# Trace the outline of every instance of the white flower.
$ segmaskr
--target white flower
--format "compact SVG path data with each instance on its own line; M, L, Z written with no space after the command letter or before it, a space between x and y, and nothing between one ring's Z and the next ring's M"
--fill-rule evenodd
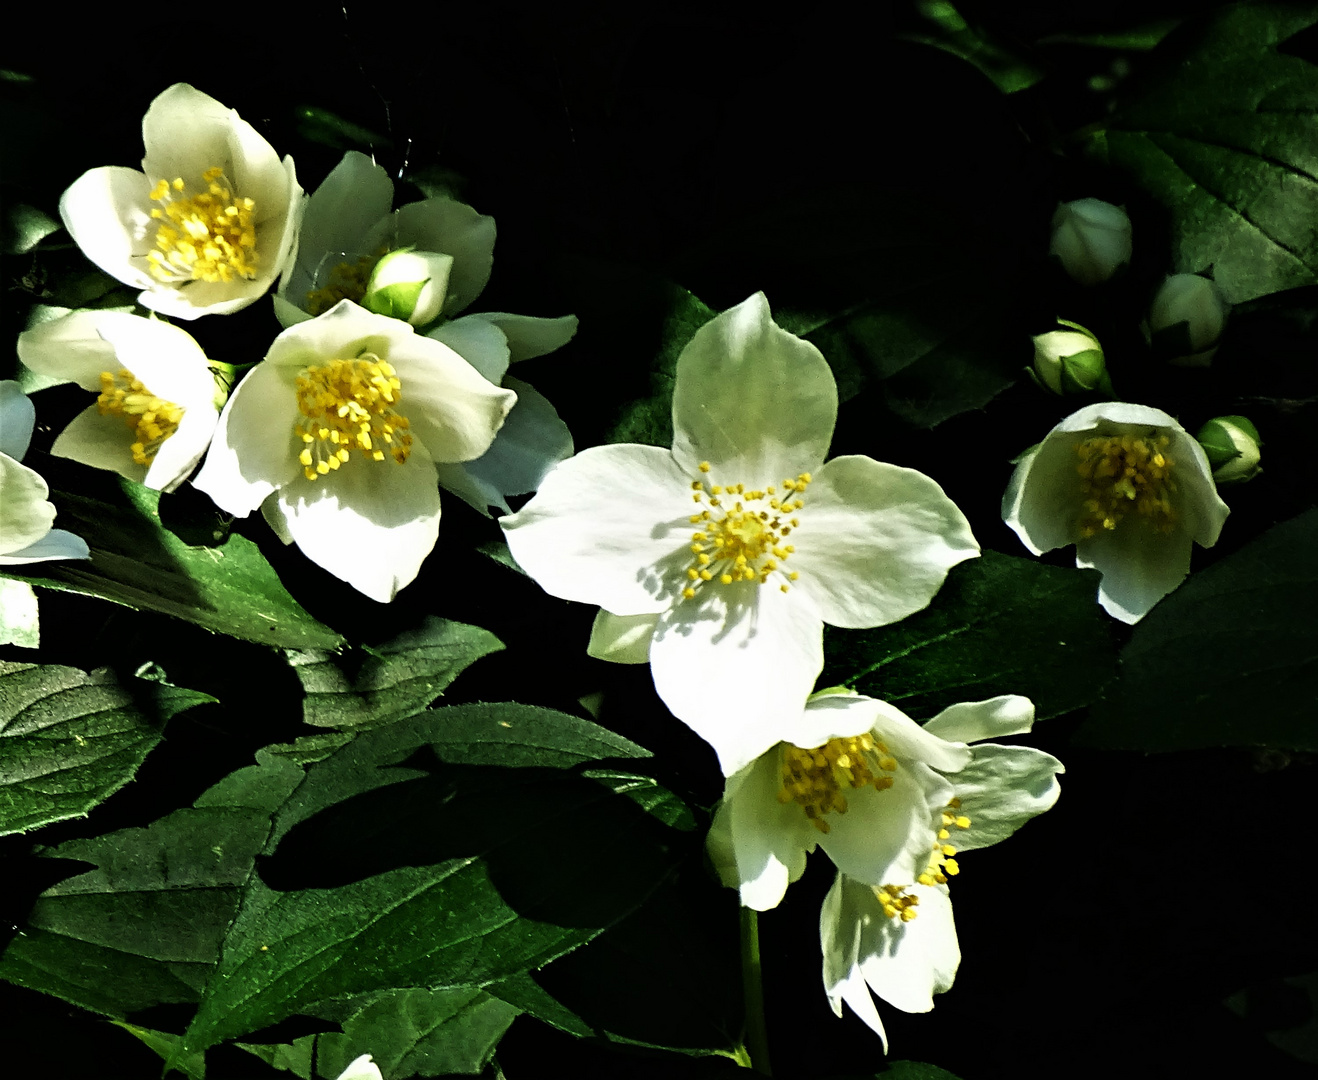
M757 294L699 329L678 359L674 392L672 450L629 444L594 447L555 467L520 513L501 519L514 558L548 593L601 606L590 646L593 655L628 661L650 660L656 688L670 710L715 747L725 774L733 774L793 732L822 663L822 623L862 628L893 622L927 606L952 566L979 553L966 518L929 477L856 455L824 462L836 418L837 386L820 351L774 324L764 294Z
M1195 274L1177 274L1168 276L1155 295L1148 316L1148 328L1154 348L1177 366L1208 366L1215 354L1230 309L1221 291L1212 280Z
M99 394L96 402L75 418L54 442L51 453L115 472L154 489L172 491L187 477L205 452L217 424L216 387L205 354L189 334L170 324L119 312L83 310L40 324L18 336L19 357L30 370Z
M809 853L820 846L843 874L870 886L933 885L957 870L947 830L968 828L960 779L966 769L967 785L1003 749L1039 768L1061 768L1056 760L1032 750L987 746L971 749L966 742L1029 731L1033 721L1032 702L1012 695L950 707L922 727L891 704L836 689L811 696L791 740L777 745L728 779L710 834L711 853L725 883L739 888L743 905L765 911L779 904L789 883L801 877ZM977 847L1002 837L1002 805L995 805L976 831ZM1056 799L1055 783L1049 783L1050 799ZM999 801L1016 793L998 793Z
M382 1075L378 1066L374 1064L371 1054L364 1054L353 1060L339 1076L336 1080L382 1080Z
M178 83L157 96L143 119L143 172L116 165L89 170L64 193L59 207L64 224L86 256L111 276L143 290L138 301L144 306L181 319L234 312L254 302L272 286L294 246L302 194L289 156L281 163L272 147L234 111L188 84Z
M490 278L496 229L494 219L457 200L439 197L408 204L391 213L395 188L386 171L359 152L349 151L307 202L296 260L287 268L274 299L276 316L287 328L347 298L381 313L403 316L417 326L444 320L427 334L456 351L490 381L517 391L519 401L489 453L474 461L440 467L440 484L483 512L491 505L509 512L506 496L533 491L550 467L573 454L572 437L550 403L525 383L506 377L509 364L547 354L567 343L577 331L576 317L540 318L497 312L459 316L480 294Z
M1111 616L1134 624L1188 575L1192 542L1208 548L1216 542L1229 509L1218 496L1203 449L1170 415L1155 408L1111 401L1087 407L1062 420L1016 468L1003 500L1003 518L1034 555L1075 543L1077 566L1102 571L1098 600Z
M822 906L820 924L824 987L835 1014L841 1016L844 1001L882 1038L887 1051L887 1037L869 991L905 1012L926 1012L933 1007L932 995L950 989L961 959L947 882L960 868L946 853L950 847L958 854L995 844L1055 803L1060 791L1056 777L1064 768L1054 757L1030 748L987 743L970 747L971 761L949 777L955 791L954 799L937 813L931 828L934 862L941 862L941 871L931 867L915 879L898 877L877 885L848 876L842 868ZM1027 699L1009 696L952 706L927 723L922 731L956 746L1029 731L1034 711Z
M1090 286L1107 282L1120 267L1130 263L1132 252L1132 226L1125 209L1092 197L1058 205L1053 217L1050 253L1058 258L1069 276L1081 285Z
M259 506L284 542L295 542L309 558L375 600L387 602L414 577L436 541L441 510L434 463L468 460L486 452L517 395L492 385L447 346L414 333L409 324L367 312L345 300L320 317L285 330L235 390L221 416L210 453L194 483L228 512L244 516Z
M0 381L0 509L0 567L59 559L89 557L89 550L85 542L67 531L51 528L57 512L47 499L48 487L41 475L20 463L30 443L35 420L35 408L15 380Z

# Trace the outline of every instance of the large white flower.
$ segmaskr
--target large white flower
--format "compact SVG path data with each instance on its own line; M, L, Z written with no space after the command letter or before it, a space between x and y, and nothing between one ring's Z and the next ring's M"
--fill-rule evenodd
M489 452L475 461L440 466L440 484L483 512L491 505L509 512L506 496L533 491L550 467L573 454L572 437L549 401L524 382L505 376L511 363L545 355L567 343L577 331L577 317L541 318L498 312L461 315L481 293L490 278L496 232L494 219L453 198L437 197L411 203L391 212L395 188L386 171L364 154L350 150L307 201L296 259L286 270L274 300L276 317L287 327L316 315L345 298L430 328L428 335L456 350L490 381L516 391L519 401Z
M15 380L0 381L0 509L0 567L58 559L89 557L89 550L85 542L67 531L51 528L57 512L47 498L48 487L42 476L20 463L29 446L35 421L35 408Z
M594 447L555 467L520 513L501 519L515 560L552 595L600 605L590 651L611 660L650 661L656 688L670 710L714 746L725 774L733 774L799 727L802 707L822 666L822 624L864 628L893 622L927 606L952 566L979 553L968 522L935 482L921 473L853 455L823 463L837 415L837 385L820 351L774 324L764 294L758 294L701 327L679 357L673 393L673 450L627 444Z
M1111 401L1086 407L1063 420L1018 465L1003 500L1003 518L1034 555L1075 543L1077 566L1102 571L1098 601L1112 616L1130 624L1138 621L1163 597L1173 591L1189 572L1192 543L1210 548L1217 540L1230 508L1219 498L1203 448L1169 415L1159 409Z
M408 323L366 312L345 300L320 317L285 330L234 392L222 413L210 453L194 483L228 512L244 516L259 506L284 542L295 542L309 558L374 599L387 602L414 577L436 541L441 508L434 464L473 459L486 451L517 396L491 384L446 345L415 334Z
M181 319L238 311L263 295L281 272L295 241L302 194L290 156L281 163L271 145L233 110L187 84L178 83L155 98L143 119L143 172L116 165L89 170L65 192L59 205L64 224L86 256L105 272L142 291L139 300L144 306Z
M887 1044L887 1037L869 991L905 1012L926 1012L933 1007L932 995L950 989L961 959L947 882L960 869L952 855L993 845L1054 804L1060 792L1057 776L1064 768L1054 757L1031 748L979 743L984 739L1028 732L1033 720L1033 708L1026 698L1007 696L952 706L924 725L923 734L964 750L969 743L970 761L948 777L955 793L947 804L937 809L924 836L932 856L926 870L913 876L886 877L881 883L850 877L842 865L822 908L820 922L824 988L834 1011L840 1017L844 1000ZM833 817L835 831L850 814Z
M40 324L18 336L18 354L31 371L98 393L97 401L76 417L55 441L51 452L98 468L109 469L153 489L172 491L186 478L206 451L217 422L216 387L206 356L190 335L174 325L121 312L84 310Z
M378 1066L374 1064L371 1054L360 1055L349 1064L336 1080L382 1080L382 1075Z

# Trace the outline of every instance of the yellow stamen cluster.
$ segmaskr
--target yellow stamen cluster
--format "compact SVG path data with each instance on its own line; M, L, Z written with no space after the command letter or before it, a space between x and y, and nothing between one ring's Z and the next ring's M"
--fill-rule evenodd
M904 886L891 885L873 886L873 891L881 906L885 916L889 918L900 918L902 922L911 922L917 915L918 897L907 892Z
M1170 496L1176 490L1171 478L1174 461L1165 453L1171 439L1165 435L1150 434L1146 437L1123 435L1092 437L1077 444L1076 451L1080 460L1077 469L1084 495L1083 512L1079 522L1079 531L1082 538L1094 536L1101 530L1114 530L1126 515L1132 512L1147 519L1159 532L1169 533L1174 529L1175 515Z
M797 802L819 832L830 833L831 826L824 816L829 813L845 813L849 807L843 790L869 786L883 791L893 785L893 776L882 774L896 772L897 763L884 743L867 732L853 737L836 738L817 748L803 749L786 743L782 744L781 771L781 786L777 796L780 803Z
M959 872L959 865L953 857L958 849L946 842L950 837L952 828L965 829L969 828L971 823L969 817L957 813L961 805L960 800L955 797L941 813L941 822L927 867L916 879L921 885L945 884L949 876L956 876Z
M136 438L130 448L135 463L144 467L151 464L164 441L174 434L185 412L179 405L155 396L128 369L121 369L116 373L100 372L101 391L97 400L97 408L101 415L121 416Z
M326 283L320 288L307 292L307 312L315 317L328 310L344 299L359 303L363 298L372 273L380 260L388 251L387 247L381 247L376 253L362 256L352 262L344 261L331 268Z
M205 190L194 195L185 195L187 186L181 176L171 181L161 179L150 192L150 198L164 206L151 210L151 217L160 221L155 240L155 250L148 253L150 273L160 281L176 283L193 280L228 283L238 279L254 280L257 273L258 255L256 251L255 204L252 199L235 197L221 167L215 166L201 174Z
M354 449L369 460L382 461L389 455L399 465L408 459L412 439L407 418L397 412L401 385L392 366L369 351L354 359L335 359L305 369L296 380L297 405L302 415L294 427L304 446L299 456L306 478L313 481L348 462Z
M686 573L691 584L684 589L684 598L693 598L700 583L716 580L725 585L743 581L764 583L794 551L794 546L783 542L793 529L799 527L799 519L793 515L805 505L801 497L813 479L808 472L782 481L783 495L779 495L774 486L748 490L744 484L712 485L704 478L692 481L693 501L702 508L688 520L699 528L692 535L692 563ZM707 460L698 466L702 474L709 474L711 466ZM784 573L790 582L798 579L797 571ZM789 586L783 582L780 590L787 593Z

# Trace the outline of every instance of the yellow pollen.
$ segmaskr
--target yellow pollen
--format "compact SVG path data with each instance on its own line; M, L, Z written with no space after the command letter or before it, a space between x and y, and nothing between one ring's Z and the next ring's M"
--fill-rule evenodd
M307 293L307 312L314 316L320 315L345 299L360 303L364 296L372 273L380 260L388 251L387 246L382 246L375 253L362 256L351 262L343 261L332 267L323 286Z
M1169 533L1174 530L1176 517L1170 496L1177 489L1171 478L1174 462L1165 452L1170 440L1168 436L1152 433L1145 437L1129 435L1100 436L1087 439L1075 445L1079 461L1076 467L1084 499L1078 527L1081 538L1091 537L1103 530L1112 531L1131 512L1146 519L1158 532Z
M744 483L712 485L701 477L692 482L693 499L702 509L688 520L700 530L691 534L692 569L704 581L716 580L725 585L741 582L767 583L769 578L794 551L794 546L781 542L800 521L795 518L785 521L779 512L793 512L805 505L801 498L781 501L770 497L774 488L748 489ZM812 478L808 472L783 482L783 486L799 495L805 492ZM701 476L710 472L710 462L699 463ZM783 573L789 582L797 580L798 573ZM689 599L695 594L689 587L683 594ZM782 591L788 591L788 584L779 584Z
M213 166L201 174L203 190L191 195L185 194L188 186L180 176L169 182L161 178L150 193L151 200L163 204L151 211L151 217L159 221L155 239L155 249L147 254L151 274L158 280L176 284L193 280L228 283L238 279L250 280L256 277L259 258L256 249L255 204L252 199L235 197L221 167Z
M957 813L961 806L960 800L955 798L940 812L937 838L932 846L930 858L925 870L917 878L918 883L924 885L945 884L948 878L959 874L959 865L953 857L957 850L953 845L943 842L950 838L951 828L968 829L971 823L969 816Z
M918 897L906 892L906 887L894 885L873 886L873 891L880 904L885 915L889 918L899 918L904 922L909 922L917 916Z
M100 372L101 391L96 402L100 415L113 415L122 417L135 436L130 448L136 464L146 466L151 464L164 441L174 434L186 410L175 403L155 397L128 369L121 369L116 373Z
M893 785L893 776L882 774L895 772L898 764L891 756L886 745L867 732L853 737L836 738L817 748L803 749L786 743L782 744L781 771L781 786L777 796L779 803L796 802L819 831L826 834L832 829L824 815L830 813L846 813L847 804L844 792L869 786L877 790L885 790Z
M295 431L304 445L298 458L307 479L314 480L349 462L353 449L368 460L383 461L388 457L400 465L408 459L412 439L407 418L397 411L402 386L392 366L368 351L355 359L335 359L302 370L296 381L297 404L302 417L295 424Z

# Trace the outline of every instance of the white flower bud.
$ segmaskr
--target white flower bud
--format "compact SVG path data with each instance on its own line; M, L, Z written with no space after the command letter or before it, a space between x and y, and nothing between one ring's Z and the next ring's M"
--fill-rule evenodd
M1155 296L1149 311L1148 325L1154 349L1174 364L1182 366L1208 366L1214 355L1230 308L1220 290L1212 280L1195 274L1175 274L1166 279Z
M446 296L449 277L453 262L452 255L404 248L385 254L373 268L361 305L374 313L404 320L415 326L427 325L439 316Z
M1132 250L1132 231L1130 219L1123 208L1097 199L1087 198L1059 205L1053 217L1050 253L1059 259L1069 276L1081 285L1091 286L1106 282L1122 267L1130 263Z
M1215 482L1219 484L1245 482L1260 473L1261 441L1257 428L1245 416L1229 415L1212 419L1201 428L1196 437L1206 454Z
M1080 324L1059 319L1059 325L1068 327L1033 337L1035 351L1032 369L1027 367L1027 372L1039 386L1059 395L1091 392L1097 390L1110 394L1112 390L1108 379L1102 347L1096 337Z

